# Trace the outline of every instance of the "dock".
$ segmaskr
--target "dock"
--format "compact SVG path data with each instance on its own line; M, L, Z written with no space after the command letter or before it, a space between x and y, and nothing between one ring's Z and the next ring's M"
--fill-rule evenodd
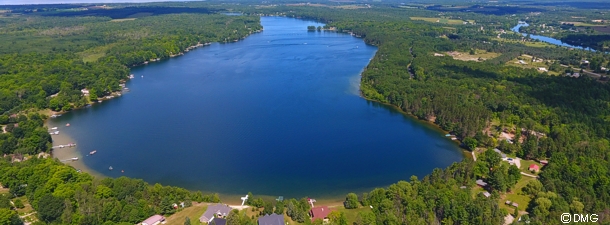
M77 145L74 143L70 143L63 145L53 146L52 149L61 148L70 147L74 147Z

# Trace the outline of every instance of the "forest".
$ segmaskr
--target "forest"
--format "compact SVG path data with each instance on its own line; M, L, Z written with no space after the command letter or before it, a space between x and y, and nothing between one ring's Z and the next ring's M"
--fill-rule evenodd
M174 56L199 43L236 41L262 29L258 15L279 15L320 21L340 32L351 32L363 38L366 43L378 47L378 51L362 74L361 93L368 99L393 105L420 119L430 121L464 141L464 148L498 149L525 159L549 161L536 181L527 184L523 190L532 200L527 209L529 224L559 224L562 212L600 214L600 223L610 223L610 87L606 82L586 76L576 78L554 75L531 68L518 67L508 62L525 54L544 59L561 74L572 69L560 65L595 70L609 66L610 56L602 52L580 51L557 47L532 47L520 42L501 42L496 38L500 29L508 30L517 23L518 17L529 15L532 10L510 12L520 14L514 18L503 13L443 11L445 18L475 20L476 24L454 25L411 20L412 16L436 17L438 11L381 5L368 9L347 10L329 7L293 6L254 7L246 5L216 5L205 3L166 3L174 7L200 7L212 12L228 10L243 12L246 16L230 16L202 13L167 14L156 12L137 13L127 6L128 13L112 11L113 15L72 13L60 14L62 10L47 10L0 18L0 39L4 44L0 46L0 123L7 132L0 134L0 150L7 155L0 163L0 183L10 189L10 195L25 198L40 212L38 224L134 224L155 213L174 214L172 204L184 202L219 202L218 195L205 195L175 187L147 184L141 180L125 178L95 180L92 176L50 159L33 158L13 164L9 155L32 155L49 151L51 139L43 125L45 117L39 110L67 111L83 106L118 89L120 82L128 76L129 68L156 59ZM500 163L499 155L487 150L477 162L467 159L443 169L436 169L429 175L420 179L416 177L358 195L351 193L346 196L346 207L372 207L372 213L360 212L353 224L501 224L509 212L499 206L500 196L513 190L521 176L516 167ZM294 221L309 224L308 205L305 198L272 203L256 199L247 204L270 211L284 213ZM494 59L463 62L441 52L473 52L484 51L499 54ZM9 196L0 195L0 224L21 224L13 209L17 205L5 204ZM471 195L477 179L489 180L491 196ZM238 212L231 212L229 224L254 224L254 220ZM517 134L513 144L500 139L499 133L504 131ZM332 216L331 224L347 224L343 214ZM84 88L90 89L93 97L85 98L79 91ZM584 58L592 62L582 65Z

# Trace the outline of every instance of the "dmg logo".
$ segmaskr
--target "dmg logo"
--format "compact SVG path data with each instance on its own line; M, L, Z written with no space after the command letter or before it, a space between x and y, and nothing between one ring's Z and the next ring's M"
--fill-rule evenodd
M565 224L567 223L594 222L594 223L598 221L598 215L596 214L577 214L563 213L560 218L561 222Z

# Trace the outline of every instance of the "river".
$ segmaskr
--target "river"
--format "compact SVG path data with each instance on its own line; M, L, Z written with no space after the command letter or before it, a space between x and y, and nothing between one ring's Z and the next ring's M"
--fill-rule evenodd
M532 39L534 39L552 44L560 46L578 49L582 49L592 51L596 51L592 49L587 47L577 46L564 43L561 40L545 36L530 34L529 34ZM511 29L514 33L515 32L519 33L524 36L525 36L529 35L526 33L520 33L519 31L521 26L522 27L526 27L530 25L526 23L519 23L519 24Z
M55 141L67 136L79 145L73 154L67 148L56 150L63 157L81 157L85 165L94 171L110 177L126 176L143 179L148 182L232 195L245 195L248 191L271 196L333 198L352 192L359 193L408 179L413 175L423 177L436 168L443 168L463 158L463 152L438 129L403 114L391 107L366 100L359 96L360 74L374 55L377 49L350 35L333 32L307 32L307 25L322 26L318 23L282 17L262 17L264 31L250 36L241 41L227 44L213 44L190 52L182 56L131 69L136 78L126 83L131 91L117 98L49 120L48 126L58 126L61 133L54 136ZM91 150L97 150L96 155L86 156Z

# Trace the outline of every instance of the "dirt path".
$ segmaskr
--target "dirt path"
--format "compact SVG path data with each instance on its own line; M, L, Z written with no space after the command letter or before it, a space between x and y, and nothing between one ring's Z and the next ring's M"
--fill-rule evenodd
M521 172L522 175L534 178L536 178L536 179L540 177L533 175L523 172Z

